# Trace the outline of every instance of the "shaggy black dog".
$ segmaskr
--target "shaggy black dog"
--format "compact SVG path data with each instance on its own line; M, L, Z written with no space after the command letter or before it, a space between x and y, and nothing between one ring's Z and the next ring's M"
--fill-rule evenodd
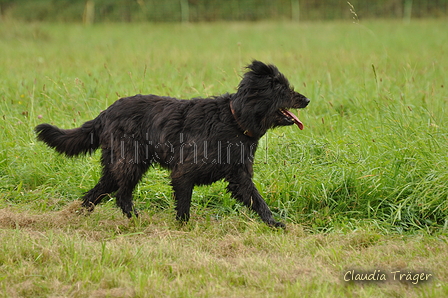
M137 214L133 207L132 192L150 166L157 163L170 170L178 220L188 221L193 187L197 185L207 185L224 178L228 183L227 189L233 197L258 213L262 220L269 225L284 228L284 224L275 220L269 208L252 181L254 156L259 139L271 128L296 124L301 130L304 126L297 117L287 109L305 108L310 100L293 90L285 76L274 66L254 61L247 67L249 71L244 74L236 93L209 98L200 98L185 100L153 95L138 95L120 99L94 119L85 123L79 128L65 130L49 124L41 124L36 127L37 138L60 153L70 156L91 153L101 146L102 152L102 176L96 186L86 193L83 198L83 206L91 210L108 194L115 193L117 204L128 217Z

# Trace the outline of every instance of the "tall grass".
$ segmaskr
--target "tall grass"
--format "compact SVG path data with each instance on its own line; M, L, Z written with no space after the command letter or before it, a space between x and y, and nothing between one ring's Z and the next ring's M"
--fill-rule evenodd
M448 45L443 21L421 21L405 25L399 22L362 22L356 23L225 23L189 25L105 24L96 26L2 23L0 31L0 297L298 297L444 297L448 295L446 263L439 261L447 259L448 178L447 85ZM192 218L188 225L179 228L175 222L168 173L157 166L150 170L135 191L136 206L141 210L141 218L130 220L123 217L110 197L89 216L82 216L76 200L99 179L99 153L73 160L60 156L35 140L33 129L38 123L47 122L66 128L76 127L91 119L121 96L149 93L187 98L220 94L234 91L245 66L253 58L276 64L298 91L312 99L310 106L299 112L306 130L289 127L271 131L261 140L255 166L255 183L279 219L288 222L287 232L270 229L226 193L224 181L194 190ZM431 281L416 285L392 281L370 284L348 283L342 280L345 271L355 269L371 271L427 272L435 275Z
M215 95L234 91L244 67L253 58L276 64L298 90L313 100L308 108L299 113L306 127L304 131L288 128L274 130L264 137L256 158L255 182L278 216L318 231L332 229L336 226L356 225L364 221L378 225L387 232L426 229L445 232L448 224L447 116L446 55L448 48L442 24L438 21L421 21L406 25L391 21L370 23L228 23L188 25L104 24L93 26L8 23L0 28L1 83L0 92L1 103L0 183L2 206L17 205L29 208L59 208L93 186L99 175L98 154L78 160L72 160L59 156L41 144L36 143L32 128L38 123L49 122L65 128L75 127L92 118L120 97L138 93L167 95L184 98ZM149 212L155 208L169 209L172 205L166 172L156 168L148 173L136 192L137 207ZM223 190L223 183L199 188L194 193L194 206L200 214L225 215L241 209Z

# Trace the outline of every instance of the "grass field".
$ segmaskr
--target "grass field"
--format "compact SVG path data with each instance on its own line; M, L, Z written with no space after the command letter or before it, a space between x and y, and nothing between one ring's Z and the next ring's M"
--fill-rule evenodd
M180 25L128 24L104 24L87 27L71 24L28 24L5 22L0 30L0 297L443 297L448 296L448 139L448 38L445 21L426 20L404 24L398 21L305 23L223 23ZM248 210L229 197L222 182L195 189L190 223L182 228L176 225L167 172L157 167L149 171L135 193L135 203L142 217L128 221L115 206L112 198L87 216L82 214L78 200L99 178L99 153L79 159L66 159L36 141L33 129L39 123L47 122L66 128L76 127L91 119L120 97L138 93L166 95L184 98L215 95L234 91L246 66L253 58L276 64L298 91L313 100L300 114L306 130L290 127L274 130L263 138L256 157L254 181L277 217L287 223L287 231L269 229ZM347 282L359 273L371 274L378 280L384 272L387 281ZM418 279L422 273L429 277L428 281Z

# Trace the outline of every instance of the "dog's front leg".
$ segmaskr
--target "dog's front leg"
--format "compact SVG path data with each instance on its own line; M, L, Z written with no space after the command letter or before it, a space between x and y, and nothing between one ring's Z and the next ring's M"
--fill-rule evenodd
M264 200L258 191L253 183L251 175L244 171L242 171L226 180L230 183L227 188L234 198L241 202L248 207L257 212L263 221L270 226L277 227L285 228L285 224L281 222L276 221L273 217L272 213Z

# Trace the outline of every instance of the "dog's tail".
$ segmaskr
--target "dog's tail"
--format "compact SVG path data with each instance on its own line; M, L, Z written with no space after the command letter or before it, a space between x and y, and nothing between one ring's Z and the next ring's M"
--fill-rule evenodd
M57 152L62 153L69 157L88 154L87 153L91 154L100 146L100 141L99 137L101 128L101 120L99 116L97 118L84 123L81 127L73 129L61 129L55 126L46 123L36 126L35 131L37 134L37 139L46 143L49 147L54 148Z

